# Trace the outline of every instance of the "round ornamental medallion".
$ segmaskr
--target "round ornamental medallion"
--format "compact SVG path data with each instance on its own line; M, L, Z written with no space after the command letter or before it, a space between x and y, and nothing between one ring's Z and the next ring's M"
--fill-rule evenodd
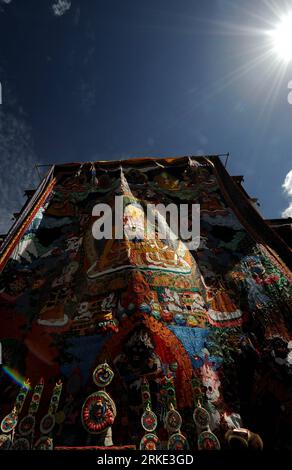
M173 409L169 411L168 410L165 420L165 424L167 429L169 433L173 433L178 432L182 424L182 419L180 414L177 410Z
M2 434L1 436L0 434L0 450L8 450L10 448L11 444L11 439L9 435Z
M195 423L198 428L203 429L208 428L210 421L210 416L208 412L208 411L201 407L196 407L193 414L193 418Z
M41 394L39 392L35 392L32 397L32 402L39 402L41 397Z
M50 414L46 414L42 419L40 423L40 429L41 433L45 434L49 434L53 429L55 425L55 415Z
M87 432L94 434L98 434L108 429L113 423L115 419L116 415L116 408L114 402L111 398L106 392L102 391L98 391L90 395L85 401L82 408L81 415L82 423Z
M26 438L20 438L14 441L11 449L14 450L29 450L30 448L30 443L28 439Z
M150 392L148 390L144 390L142 393L142 398L144 403L149 402L151 399Z
M34 393L32 397L32 398L29 410L30 410L31 414L33 412L36 412L38 409L41 396L41 394L39 393Z
M149 410L147 410L142 414L141 421L142 426L146 431L151 432L155 430L157 426L157 419L156 415L153 411Z
M37 440L37 441L34 446L34 449L37 450L53 450L53 441L50 437L46 436L44 436Z
M1 431L4 433L8 433L10 432L16 427L18 420L17 414L13 412L10 413L4 417L1 423Z
M140 442L140 447L139 445L140 450L147 450L149 451L160 450L161 446L159 439L156 434L148 433L142 437L142 438Z
M104 387L108 386L111 382L114 376L114 373L106 362L97 366L93 373L93 380L95 384L99 387Z
M189 445L187 439L180 433L175 433L169 438L167 446L168 450L173 450L180 451L187 450L189 449Z
M23 393L19 393L16 399L16 406L18 410L20 408L23 403L27 395L27 392L21 392Z
M32 415L28 415L24 417L23 417L19 423L19 425L18 430L20 435L26 436L30 434L34 428L35 424L35 417Z
M198 449L201 450L220 450L221 447L218 438L212 432L208 431L203 431L205 432L200 433L198 437Z

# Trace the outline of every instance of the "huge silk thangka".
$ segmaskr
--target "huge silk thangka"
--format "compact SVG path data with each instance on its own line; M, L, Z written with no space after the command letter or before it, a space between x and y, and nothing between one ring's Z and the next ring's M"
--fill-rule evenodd
M118 162L98 162L80 165L73 164L54 167L24 211L2 247L1 268L1 340L4 366L1 374L0 420L12 410L22 380L29 377L32 389L43 377L44 385L36 417L40 420L47 414L54 387L60 379L63 384L58 410L54 412L55 425L51 434L55 445L83 445L94 442L94 436L88 437L82 426L80 415L84 399L94 391L92 374L97 365L106 361L116 374L109 388L116 405L116 418L112 427L114 444L138 444L143 434L141 419L143 411L143 384L147 378L152 404L158 420L157 435L163 443L170 437L164 425L169 403L164 397L172 394L171 403L182 415L181 433L187 438L191 448L197 448L196 427L191 413L197 405L204 407L210 415L210 429L221 441L227 429L244 425L260 433L267 447L289 448L288 431L292 424L292 366L291 297L285 245L257 214L223 168L218 158L179 158L175 159L141 159ZM146 206L150 204L200 204L200 247L191 251L182 240L144 236ZM96 218L91 215L95 204L104 203L115 209L115 196L123 196L124 239L95 239L91 231ZM29 404L29 396L20 412L25 416Z

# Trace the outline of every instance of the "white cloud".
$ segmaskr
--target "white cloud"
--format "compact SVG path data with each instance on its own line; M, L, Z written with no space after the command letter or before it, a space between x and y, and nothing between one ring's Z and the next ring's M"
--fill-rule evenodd
M282 187L287 195L291 197L292 195L292 170L290 170L287 174L285 178L284 182L282 185ZM292 217L292 202L290 202L289 206L281 213L282 218Z
M292 217L292 201L289 205L289 207L284 210L281 215L282 215L282 218L285 218Z
M59 16L59 17L66 13L71 7L71 1L69 0L57 0L52 6L53 12L55 16Z
M200 130L197 130L195 134L198 141L201 146L204 146L208 144L208 139L206 135Z
M290 196L292 196L292 170L290 170L286 176L284 182L282 186L284 190L284 192L288 194Z

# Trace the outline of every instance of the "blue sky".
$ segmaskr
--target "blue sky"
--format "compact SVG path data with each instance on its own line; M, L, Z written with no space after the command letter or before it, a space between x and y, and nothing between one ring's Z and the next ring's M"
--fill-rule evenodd
M292 9L292 0L138 0L0 0L0 81L2 85L2 102L0 109L0 232L6 231L11 224L11 214L21 208L23 190L34 186L38 182L33 164L116 159L138 156L165 156L230 153L228 169L231 174L244 174L246 191L260 200L263 217L278 218L290 204L292 213L292 161L291 154L292 132L292 105L288 103L288 84L292 79L292 64L283 64L271 47L268 31L275 28L282 14ZM286 177L286 191L282 188Z

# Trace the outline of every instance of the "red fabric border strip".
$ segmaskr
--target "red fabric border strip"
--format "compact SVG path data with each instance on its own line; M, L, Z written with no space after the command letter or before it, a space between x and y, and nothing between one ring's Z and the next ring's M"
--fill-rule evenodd
M13 232L11 241L3 252L0 257L0 272L1 272L9 258L13 250L28 227L32 221L35 215L39 209L44 203L56 183L55 177L49 184L33 207L30 208L31 210L29 214L25 218L19 229L18 229L16 233Z
M66 447L61 446L55 447L54 450L61 451L78 451L97 450L105 450L109 451L118 450L118 451L125 450L136 450L136 446L134 445L125 445L123 446L81 446L73 447L64 446Z

